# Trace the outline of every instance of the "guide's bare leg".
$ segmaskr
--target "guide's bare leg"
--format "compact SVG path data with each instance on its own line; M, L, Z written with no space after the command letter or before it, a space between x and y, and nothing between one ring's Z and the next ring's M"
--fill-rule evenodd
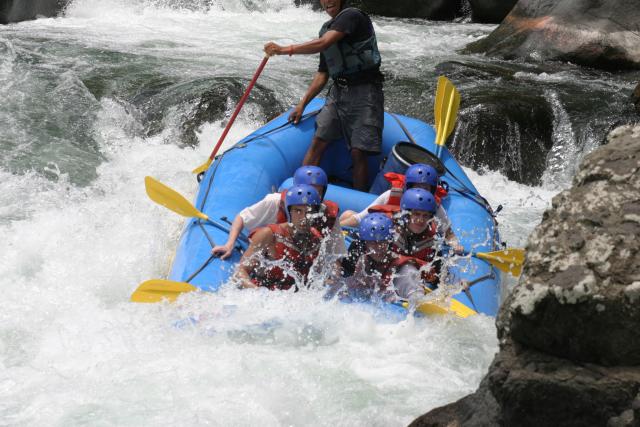
M363 151L359 149L354 148L351 149L351 153L353 164L353 188L362 191L367 192L368 176L368 169L367 154Z
M323 154L326 150L330 143L316 136L314 136L311 144L303 160L303 165L308 165L319 166Z

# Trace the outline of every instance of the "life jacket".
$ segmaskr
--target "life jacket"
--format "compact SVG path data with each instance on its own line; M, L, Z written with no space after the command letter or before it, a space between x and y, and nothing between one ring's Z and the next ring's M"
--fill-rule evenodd
M436 252L434 246L437 229L437 222L432 220L424 232L416 236L405 228L396 233L394 241L391 249L396 253L403 256L413 257L426 262L431 262L435 256Z
M399 256L395 258L388 273L388 277L383 275L383 280L387 280L385 286L390 286L393 276L392 274L399 270L403 266L409 264L413 265L420 270L423 285L432 284L436 283L438 279L438 273L436 268L431 266L425 268L430 262L415 257L399 255Z
M400 174L392 172L384 173L384 178L391 184L390 195L387 204L395 206L400 206L401 198L403 194L405 185L405 175Z
M315 224L325 237L334 227L339 213L339 206L334 202L329 200L325 200L322 202L321 213L323 214L320 224ZM283 190L280 194L280 205L278 210L276 222L280 224L288 222L288 218L286 214L286 206L285 202L287 190Z
M434 197L437 205L440 206L442 200L448 196L448 192L443 186L439 185L438 185L434 194Z
M388 262L383 264L379 263L375 264L375 270L380 276L379 282L376 290L379 295L383 296L390 293L392 288L392 281L396 272L403 266L409 264L414 265L419 271L420 269L422 285L426 287L426 286L437 282L437 270L433 267L425 268L428 262L418 259L414 257L398 255ZM374 289L366 289L372 293Z
M374 206L368 209L369 213L379 212L391 216L400 211L400 206L401 198L404 192L406 181L405 175L392 172L384 173L384 178L391 184L390 195L387 204ZM440 185L438 185L434 194L434 197L437 205L440 206L443 198L447 197L448 193L446 189Z
M350 43L342 39L332 45L322 52L324 56L330 76L335 79L339 77L346 77L361 71L371 70L380 67L381 63L381 56L378 49L376 35L368 15L356 8L345 8L335 17L324 24L319 33L319 37L322 37L327 31L336 18L347 10L354 9L365 16L369 20L370 26L371 36L365 40L353 43Z
M322 203L321 213L322 213L321 223L317 225L324 236L328 235L334 227L339 213L339 208L338 204L332 201L328 200L324 200Z
M275 240L275 258L271 261L286 260L290 267L294 270L306 280L312 264L317 257L320 245L320 239L318 231L313 228L310 236L314 249L305 253L294 244L291 233L289 228L279 224L271 224L267 226L272 232ZM297 288L295 278L284 271L282 267L276 265L269 266L256 275L253 282L260 286L264 286L272 290L278 289L283 290L290 289L293 285ZM251 233L250 238L259 230L258 228Z

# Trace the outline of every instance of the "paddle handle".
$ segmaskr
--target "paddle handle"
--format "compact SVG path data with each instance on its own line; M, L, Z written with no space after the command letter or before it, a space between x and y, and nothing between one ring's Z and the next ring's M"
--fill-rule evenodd
M267 63L269 57L265 56L260 64L247 88L244 93L236 107L236 108L228 123L209 157L210 161L214 159L219 149L226 137L234 122L242 108L255 84Z

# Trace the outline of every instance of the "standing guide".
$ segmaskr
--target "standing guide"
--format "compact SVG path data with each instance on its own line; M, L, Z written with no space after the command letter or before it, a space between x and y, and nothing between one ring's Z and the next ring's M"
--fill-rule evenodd
M332 19L328 21L322 26L318 38L301 44L282 46L272 42L267 43L263 48L268 55L320 54L320 63L313 80L304 96L289 117L294 124L298 123L307 104L319 94L331 77L333 81L325 103L316 120L316 131L311 144L303 160L303 165L319 165L323 154L331 142L344 136L350 150L353 163L353 188L367 192L368 176L367 156L381 153L384 116L384 97L382 87L384 77L380 71L381 58L372 22L366 14L358 9L345 6L346 0L319 0L322 6Z

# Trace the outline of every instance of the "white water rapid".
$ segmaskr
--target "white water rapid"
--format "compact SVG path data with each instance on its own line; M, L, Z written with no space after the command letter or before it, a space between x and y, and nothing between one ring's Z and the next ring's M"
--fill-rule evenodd
M401 426L428 410L460 398L476 388L497 349L494 319L482 316L461 320L452 318L411 319L395 324L378 323L365 311L342 304L320 303L320 294L224 291L214 295L189 295L176 304L139 305L128 302L131 293L143 280L166 276L184 219L148 201L143 188L144 175L152 175L192 198L197 186L190 170L204 161L221 132L220 121L203 126L195 149L173 143L178 114L165 116L162 132L146 137L136 109L116 95L137 84L126 72L146 79L146 73L178 78L205 76L250 77L262 57L261 46L270 39L286 43L314 37L326 16L305 8L294 8L288 0L241 2L237 0L210 2L189 10L172 7L167 1L75 0L63 16L0 27L0 150L0 288L3 292L0 313L0 425L37 426L355 425L370 426ZM456 57L455 50L491 31L491 26L382 19L375 23L387 73L416 78L447 56ZM492 205L506 207L499 217L502 235L511 246L522 246L555 192L512 182L495 172L481 173L467 172ZM316 57L273 57L259 82L286 104L297 102L316 67ZM242 114L226 141L230 144L254 130L264 120L254 106ZM87 76L108 75L101 98L86 89ZM194 326L178 322L191 316L202 320Z

